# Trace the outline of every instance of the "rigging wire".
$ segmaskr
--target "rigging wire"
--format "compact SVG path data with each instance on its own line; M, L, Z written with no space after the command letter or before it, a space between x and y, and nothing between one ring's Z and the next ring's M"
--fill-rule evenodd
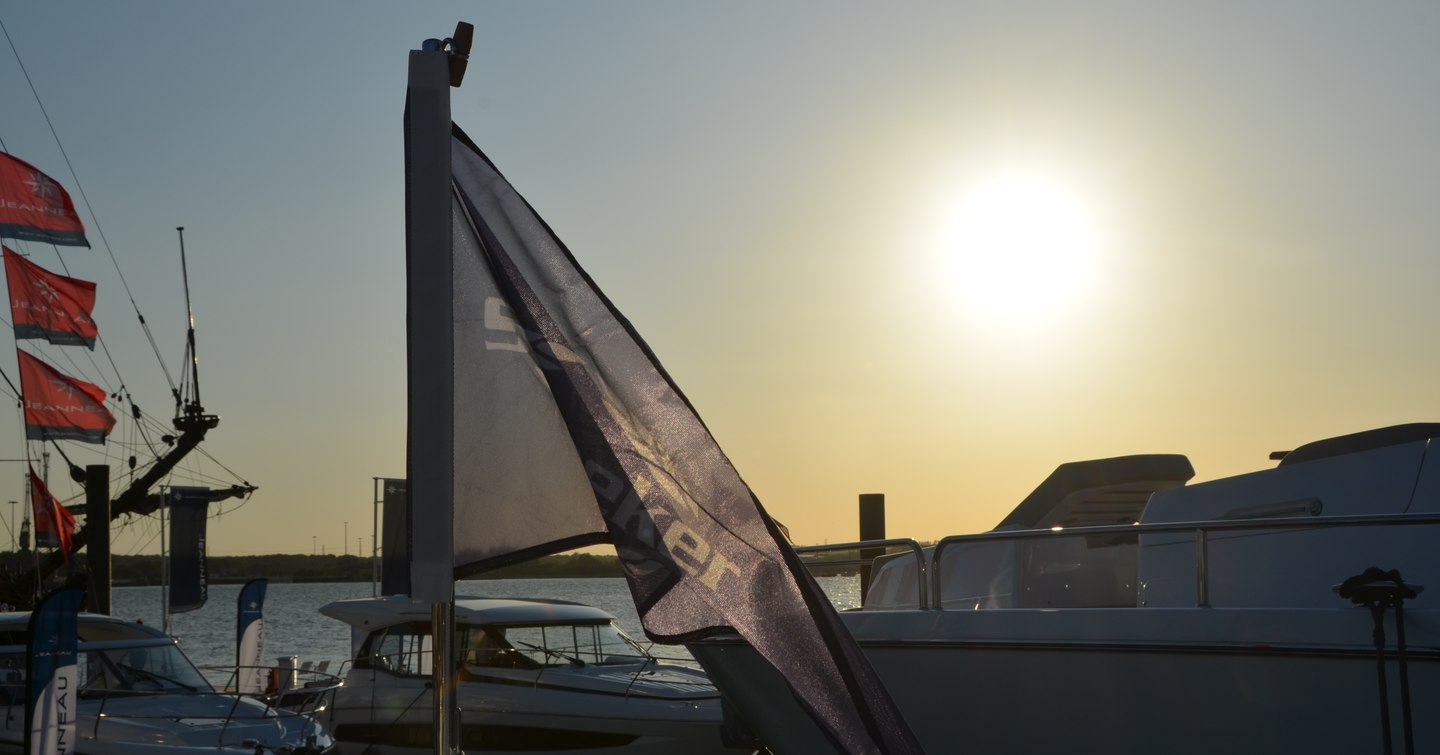
M140 310L121 268L78 176L38 92L4 23L0 20L0 30L4 35L61 154L77 192L83 203L101 242L115 269L124 290L172 390L176 390L175 382L165 364L157 343L149 326ZM120 374L112 358L111 363L118 378ZM105 349L106 356L110 357L109 350Z
M174 444L169 425L144 412L135 401L104 338L97 334L97 341L115 379L105 388L107 396L117 404L126 426L99 449L91 449L108 462L117 458L120 472L111 479L112 486L128 487L122 482L128 477L130 481L160 461L152 436L157 434L166 445ZM128 300L159 364L176 402L176 412L186 411L183 397L187 391L194 391L194 408L199 411L198 376L181 369L182 380L179 386L166 365L155 337L139 306L75 169L7 27L0 20L0 27L69 172L70 179L90 218L97 237L109 257ZM233 490L246 489L238 496L239 502L228 510L218 500L212 518L234 511L249 502L255 489L241 477L197 445L196 450L240 484L229 484ZM161 491L178 479L224 486L225 480L186 463L183 473L178 465L167 475ZM92 348L86 356L93 371L82 370L71 351L61 349L60 356L79 374L96 374L102 384L110 382L105 370L96 360ZM20 424L24 427L23 395L7 374L0 370L8 391L0 386L0 393L16 399ZM195 358L193 311L190 316L190 334L185 347L186 362L193 365ZM133 451L142 444L154 458L138 466ZM127 516L124 522L107 522L108 529L125 531L135 518ZM78 468L60 445L52 440L52 445L73 471ZM66 276L71 272L58 246L50 244ZM142 550L160 536L153 531L139 546ZM52 361L59 361L37 343L34 348ZM32 443L25 443L25 458L33 461ZM189 307L188 275L185 280L187 311ZM9 153L9 147L0 138L0 148ZM184 261L183 234L181 240L182 267ZM0 322L13 328L12 324L0 317ZM128 402L130 411L122 411ZM20 242L20 250L28 247ZM129 450L127 465L124 458Z

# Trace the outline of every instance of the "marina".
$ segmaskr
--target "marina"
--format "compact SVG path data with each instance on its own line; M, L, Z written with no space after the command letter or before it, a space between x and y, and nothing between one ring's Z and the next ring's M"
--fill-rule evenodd
M1440 631L1440 441L1429 289L1440 274L1431 207L1440 195L1440 102L1433 87L1440 9L1407 3L1368 14L1326 3L1218 13L1170 4L1017 10L1005 7L523 7L491 9L473 26L461 2L416 12L319 0L280 20L271 9L82 6L80 15L12 8L0 22L17 65L0 67L0 91L29 94L39 118L9 117L0 136L0 221L16 361L0 363L15 418L0 440L0 480L13 478L8 552L0 554L0 684L8 705L0 751L37 755L423 755L543 753L838 755L1430 752L1440 746ZM611 578L483 579L541 558L603 552ZM327 571L234 565L212 573L210 554L278 561L308 551ZM153 559L126 576L114 585L114 553Z

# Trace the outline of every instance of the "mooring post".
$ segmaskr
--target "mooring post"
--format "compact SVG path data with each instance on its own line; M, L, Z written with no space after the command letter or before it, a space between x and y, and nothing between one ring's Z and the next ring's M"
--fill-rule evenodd
M95 538L85 545L90 552L85 561L90 565L90 588L87 609L92 613L110 615L110 467L106 464L91 464L85 468L85 523L96 522L100 525L94 529Z
M882 540L886 538L885 512L885 497L883 493L874 493L859 495L859 537L860 541ZM861 600L863 604L868 593L871 574L871 566L867 564L860 567ZM884 554L884 548L862 548L859 555L861 559L871 560Z

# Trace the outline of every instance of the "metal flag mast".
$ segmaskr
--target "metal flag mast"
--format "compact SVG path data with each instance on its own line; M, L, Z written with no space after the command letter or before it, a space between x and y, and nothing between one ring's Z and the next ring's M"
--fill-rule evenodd
M434 747L435 755L452 755L458 742L453 667L454 564L453 557L453 363L453 340L451 214L451 129L450 88L461 86L473 37L473 26L461 21L450 39L426 39L421 50L410 51L405 116L407 313L407 425L407 512L412 521L419 519L442 526L407 529L413 544L409 552L431 554L426 563L415 563L411 570L411 598L432 603Z

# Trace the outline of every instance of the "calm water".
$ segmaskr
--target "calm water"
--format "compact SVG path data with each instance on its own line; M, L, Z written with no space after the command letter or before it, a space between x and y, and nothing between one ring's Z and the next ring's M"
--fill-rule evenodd
M298 656L301 661L329 661L332 672L349 657L349 626L320 614L318 608L334 600L372 596L370 583L270 583L264 607L267 632L267 657ZM644 635L629 592L622 577L586 579L513 579L458 582L456 592L462 596L560 599L588 604L612 613L626 632L645 644ZM172 616L172 632L185 652L199 666L234 666L237 603L240 585L211 585L207 603L202 609ZM114 587L112 598L114 616L161 627L161 605L160 587ZM852 577L822 577L818 581L840 608L858 606L858 580ZM655 646L651 651L662 657L686 656L683 648Z

